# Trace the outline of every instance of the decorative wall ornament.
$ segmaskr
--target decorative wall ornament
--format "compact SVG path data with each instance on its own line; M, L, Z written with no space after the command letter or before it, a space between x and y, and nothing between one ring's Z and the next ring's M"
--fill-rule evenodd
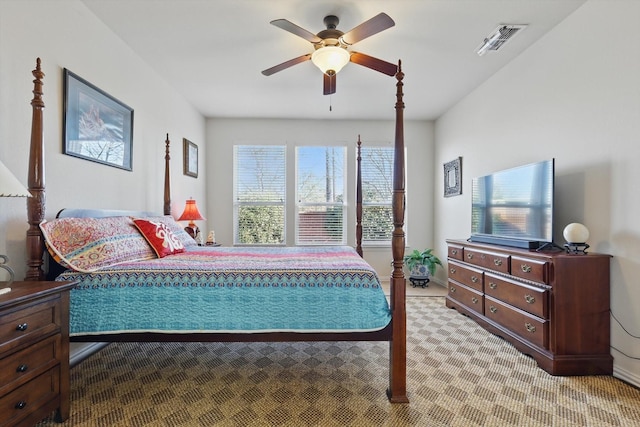
M184 165L184 174L193 177L198 178L198 146L194 143L184 138L183 139Z
M64 68L64 108L63 125L64 139L63 153L69 155L127 170L132 171L133 110L125 104L68 70Z
M444 197L450 197L460 195L462 194L462 157L458 157L457 159L451 161L444 164Z

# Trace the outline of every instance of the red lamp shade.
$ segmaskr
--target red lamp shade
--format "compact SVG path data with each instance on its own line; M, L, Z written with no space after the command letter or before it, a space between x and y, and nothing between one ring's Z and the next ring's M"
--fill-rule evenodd
M194 239L198 231L198 228L194 222L196 220L206 220L199 211L195 200L190 199L186 201L185 209L182 214L178 219L178 221L189 221L189 225L185 229Z

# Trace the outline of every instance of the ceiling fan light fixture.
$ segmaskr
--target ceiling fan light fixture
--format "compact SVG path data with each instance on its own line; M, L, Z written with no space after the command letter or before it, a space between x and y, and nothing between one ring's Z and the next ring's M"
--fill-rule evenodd
M311 57L312 62L324 73L328 75L333 75L339 72L350 60L350 53L344 48L337 46L325 46L314 51Z

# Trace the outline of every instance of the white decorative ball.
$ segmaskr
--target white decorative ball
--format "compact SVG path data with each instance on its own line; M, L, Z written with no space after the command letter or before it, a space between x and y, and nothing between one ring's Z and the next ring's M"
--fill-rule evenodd
M563 235L565 239L568 243L585 243L589 237L589 231L585 225L578 223L570 223L564 228Z

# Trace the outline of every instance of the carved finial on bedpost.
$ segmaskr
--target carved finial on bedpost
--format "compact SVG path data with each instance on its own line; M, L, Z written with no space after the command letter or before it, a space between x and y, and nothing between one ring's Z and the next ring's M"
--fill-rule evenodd
M404 179L405 169L404 146L403 113L404 108L402 82L404 75L401 69L401 61L399 61L396 76L397 81L396 124L395 135L393 193L392 205L394 229L392 235L393 270L391 279L390 294L393 323L393 338L390 351L390 386L387 392L389 399L392 403L404 403L408 402L406 391L406 282L403 269L403 262L405 246L404 222L405 210L405 183Z
M357 174L356 197L356 250L358 254L362 257L363 256L362 241L362 190L361 165L361 142L360 135L358 135L357 148Z
M163 210L165 215L171 215L171 207L170 184L170 145L169 134L167 133L165 144L166 145L165 156L165 166L164 189L164 206Z
M43 91L43 80L44 74L41 69L41 60L37 57L36 69L31 72L35 78L33 91L34 97L31 102L32 108L32 121L28 176L28 188L32 196L27 199L27 212L29 227L26 240L27 252L27 269L25 280L44 280L45 276L42 268L43 262L44 244L39 225L44 220L45 210L45 186L43 132L43 116L42 111L45 105L42 99Z

